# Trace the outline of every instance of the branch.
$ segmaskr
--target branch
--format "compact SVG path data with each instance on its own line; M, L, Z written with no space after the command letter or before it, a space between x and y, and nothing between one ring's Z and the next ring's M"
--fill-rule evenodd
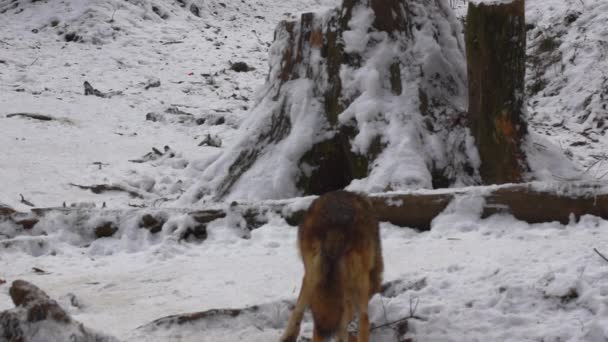
M422 321L427 321L428 319L422 317L416 316L410 316L401 319L386 323L376 326L370 328L370 332L371 331L388 326L406 321L410 319L414 319Z
M42 121L51 121L56 119L51 116L34 113L14 113L6 115L7 118L18 117L24 117Z

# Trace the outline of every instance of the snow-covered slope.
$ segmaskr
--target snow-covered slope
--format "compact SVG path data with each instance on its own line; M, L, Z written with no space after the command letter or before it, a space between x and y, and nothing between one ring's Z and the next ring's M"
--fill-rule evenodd
M268 69L268 52L276 25L280 20L298 18L301 11L316 11L338 5L338 0L282 1L247 1L240 3L213 1L182 2L97 0L81 1L21 1L3 0L0 6L0 145L6 147L0 160L0 178L6 186L1 201L15 208L27 208L20 201L20 194L35 205L44 207L79 202L105 203L112 208L128 205L162 205L178 199L185 190L198 188L204 170L221 152L249 133L238 130L242 122L257 113L250 111L261 94L254 91L264 84ZM534 138L527 147L538 179L607 178L608 166L605 154L606 81L604 75L608 69L604 52L605 3L600 0L576 1L551 1L529 0L526 6L530 26L528 48L530 62L528 67L529 115ZM81 185L114 184L139 193L141 198L131 198L123 192L111 192L99 195L74 187L70 183ZM379 189L391 168L389 161L365 182L355 182L353 189ZM432 151L433 159L446 162L445 153L427 137L417 144ZM84 96L84 80L103 92L122 92L109 98ZM168 145L173 153L144 163L131 163L155 149L162 151ZM45 114L55 117L55 121L39 121L6 115L20 112ZM240 73L230 70L230 63L243 61L256 69ZM567 155L578 168L564 167L569 162L557 160L560 155ZM456 1L456 14L461 16L467 11L462 1ZM364 134L356 141L363 146L369 134ZM199 9L198 16L192 12L192 5ZM215 173L226 173L223 168L216 169ZM416 178L429 180L423 173ZM160 87L149 86L160 80ZM369 124L371 131L379 127Z
M3 1L0 7L0 39L0 145L5 147L0 162L0 178L6 187L1 198L9 206L24 208L19 202L21 193L37 206L57 206L65 202L107 202L108 206L124 207L128 204L150 203L160 198L168 200L177 197L199 173L207 158L212 157L219 148L197 145L208 136L221 138L222 146L231 145L237 127L253 103L255 89L262 84L267 72L267 52L277 20L305 10L318 10L332 1L248 1L242 2L199 1L200 17L193 15L187 6L182 9L180 2L91 0L87 1ZM133 187L144 195L144 201L133 200L124 194L116 193L100 196L72 187L69 183L83 184L116 183ZM130 163L156 148L162 151L166 144L176 152L176 157L143 164ZM84 96L83 81L104 92L119 91L123 93L107 98ZM43 122L5 115L22 112L46 114L62 120ZM238 73L230 70L230 63L244 61L256 70ZM158 7L170 15L165 20L155 13L152 7ZM66 42L66 33L76 33L82 40ZM159 87L145 87L157 80L161 81ZM155 121L146 120L147 113L154 113Z
M606 180L608 169L608 159L606 153L608 144L608 59L608 2L601 0L570 1L535 0L527 2L526 12L529 29L528 34L528 46L527 87L529 120L532 129L560 148L575 163L582 165L587 175L593 178ZM554 172L555 178L568 178L568 176Z
M249 114L267 75L268 50L278 20L299 18L298 12L326 9L339 3L332 0L294 0L192 1L129 0L48 1L0 0L0 205L27 210L19 195L41 207L82 202L106 203L108 207L173 204L182 192L197 182L203 170L225 149L243 137L238 129ZM130 341L275 341L284 327L289 304L297 295L302 269L295 245L296 230L277 217L246 235L234 216L208 224L206 241L180 241L180 233L191 224L185 217L172 219L157 235L140 229L128 220L119 235L98 239L89 230L100 218L71 217L65 222L57 215L52 227L71 227L51 230L42 235L12 231L13 226L0 222L0 311L14 308L8 294L9 283L21 277L41 287L75 319L96 330ZM479 220L479 199L461 199L433 221L432 231L423 233L382 223L386 281L395 281L393 290L371 300L371 322L377 326L415 314L405 338L390 326L373 331L378 342L415 341L574 341L603 342L608 341L608 264L593 249L608 254L607 222L590 216L564 226L557 223L528 225L503 215ZM530 128L545 141L530 148L569 154L586 174L600 179L608 170L604 129L607 65L604 50L608 9L604 0L528 0L529 55L538 55L546 65L537 75L533 58L528 73ZM150 323L163 317L220 308L244 308L260 304L260 310L237 317L218 316L218 320L159 326ZM70 185L115 184L142 196L132 199L123 191L97 195ZM107 98L83 95L85 80L104 93L123 92ZM21 112L50 115L57 119L48 122L7 115ZM230 70L230 62L244 61L256 70L240 73ZM208 135L222 139L222 147L198 146ZM303 326L303 335L310 338L312 327L308 319ZM65 34L75 32L83 40L67 42ZM545 176L565 177L550 167ZM543 42L545 35L559 39L559 43ZM200 8L199 17L190 10L192 2ZM569 12L581 12L575 20L568 19ZM457 14L467 9L457 0ZM160 151L142 159L154 147ZM159 79L160 87L148 87ZM538 79L545 85L535 88Z

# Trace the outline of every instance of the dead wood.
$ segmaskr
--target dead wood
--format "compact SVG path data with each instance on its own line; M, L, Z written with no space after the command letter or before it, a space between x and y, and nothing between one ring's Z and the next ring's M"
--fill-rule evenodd
M601 253L595 248L593 250L604 260L608 262L608 258Z
M443 212L452 201L460 197L481 197L485 199L482 210L482 219L495 214L509 214L520 220L531 223L551 222L555 221L565 224L584 215L593 215L608 220L608 192L604 189L588 185L558 185L546 190L531 184L517 184L498 187L477 187L421 193L397 193L373 194L370 198L379 220L403 227L409 227L421 230L429 230L433 219ZM233 203L227 208L213 208L193 211L185 209L160 208L155 211L163 215L182 214L187 213L197 222L203 225L218 219L226 217L228 212L235 212L241 215L247 223L247 228L254 229L264 224L268 212L282 216L291 225L297 225L306 209L290 210L289 207L295 200L285 200L253 203ZM32 219L40 218L51 212L63 212L67 215L76 212L94 213L101 211L105 213L114 212L119 216L129 214L139 210L148 214L151 209L131 209L117 210L90 208L33 208L30 214L20 213L9 210L0 211L0 218L5 217L16 221L25 217ZM140 194L120 186L110 185L83 186L72 184L77 187L99 193L106 191L124 191L141 198Z
M6 115L7 118L18 117L24 117L42 121L50 121L55 120L55 118L51 116L41 114L33 113L14 113Z
M21 203L31 207L35 207L35 204L34 204L26 199L24 197L21 193L20 196L21 198L20 203Z
M88 81L84 81L84 95L87 96L91 95L103 98L109 98L116 95L122 95L122 91L117 91L103 92L93 87Z
M110 192L115 191L128 193L131 197L138 198L143 198L143 195L135 191L126 188L120 185L99 184L90 186L80 185L72 183L68 183L71 186L77 187L84 190L89 190L96 194L101 194L105 192Z

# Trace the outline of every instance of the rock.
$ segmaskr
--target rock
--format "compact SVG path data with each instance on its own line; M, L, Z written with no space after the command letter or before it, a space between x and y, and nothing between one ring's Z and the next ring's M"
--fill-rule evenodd
M160 87L161 83L160 79L154 78L155 79L150 79L145 86L144 89L147 90L151 88Z
M566 26L570 25L578 19L582 13L577 11L569 11L564 19L564 22Z
M0 204L0 216L7 216L16 213L16 211L12 208L8 206L1 203Z
M194 4L191 4L190 8L190 12L194 15L198 17L201 17L200 12L200 10L198 6Z
M82 38L74 32L70 32L70 33L65 34L64 38L66 42L77 42L83 39Z
M216 135L212 136L209 134L207 134L204 139L200 142L198 146L207 146L220 148L222 144L222 140Z
M55 301L50 299L47 294L32 284L22 280L16 280L13 283L9 291L11 298L16 306L26 308L27 312L27 322L36 322L48 319L51 319L58 322L69 323L71 320L67 314Z
M256 69L252 67L247 64L248 63L242 62L237 62L233 64L232 64L230 68L232 70L236 72L246 72L251 71Z
M208 236L207 229L207 225L202 223L197 223L196 225L187 228L180 237L180 241L182 240L191 241L192 238L199 241L205 241Z
M169 14L163 11L157 6L152 6L152 11L156 14L162 19L165 20L169 18Z
M56 301L51 299L46 293L31 283L21 280L15 280L10 288L9 293L16 307L13 309L0 312L0 341L23 342L93 341L100 342L118 342L116 338L93 331L71 318L67 313Z
M37 219L34 218L30 219L25 219L17 221L15 222L20 225L26 230L30 230L40 221Z
M113 222L105 222L94 229L95 235L97 238L110 237L119 230L118 229Z
M140 220L139 227L143 228L148 230L153 234L160 232L162 229L162 227L166 221L166 219L162 217L156 217L150 214L144 214Z
M164 118L163 114L154 112L150 112L146 114L146 120L148 121L157 122L161 122L165 119Z

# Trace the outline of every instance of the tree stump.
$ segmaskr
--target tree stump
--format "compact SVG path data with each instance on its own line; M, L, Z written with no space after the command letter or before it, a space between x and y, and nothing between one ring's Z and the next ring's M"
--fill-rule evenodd
M469 85L469 125L480 155L480 175L485 184L517 183L523 181L523 174L527 169L527 164L521 145L527 133L527 126L524 120L524 86L526 38L524 0L514 0L509 3L486 4L469 2L465 39L466 43L467 62Z
M229 147L205 169L198 182L184 197L193 202L209 200L278 199L304 195L316 195L347 187L355 191L371 192L448 186L452 184L476 184L480 181L476 170L477 154L471 154L469 130L461 119L466 110L466 74L461 25L444 1L412 0L342 0L340 6L323 13L304 13L299 20L281 22L275 32L274 42L269 50L269 74L260 96L242 127L242 139Z

